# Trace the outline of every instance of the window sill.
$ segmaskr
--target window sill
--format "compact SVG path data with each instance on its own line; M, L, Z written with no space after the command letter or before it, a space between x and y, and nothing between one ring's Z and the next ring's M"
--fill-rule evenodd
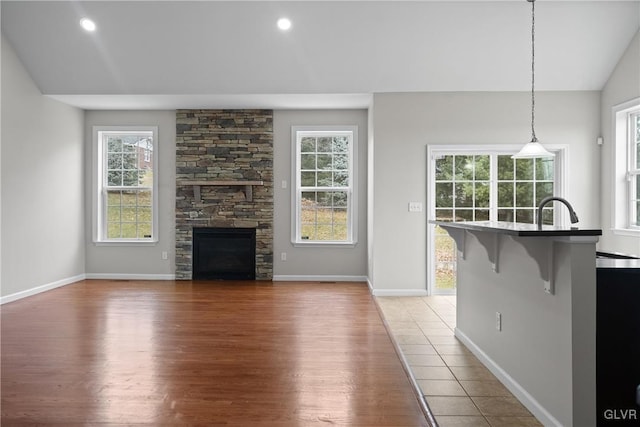
M120 241L95 241L93 242L95 246L132 246L130 247L139 246L154 246L158 244L157 240L142 241L128 240L124 240Z
M357 242L321 242L315 241L307 242L293 241L292 243L294 247L313 247L336 248L354 248L357 244Z
M640 229L627 229L613 228L611 230L613 234L618 235L627 236L640 237Z

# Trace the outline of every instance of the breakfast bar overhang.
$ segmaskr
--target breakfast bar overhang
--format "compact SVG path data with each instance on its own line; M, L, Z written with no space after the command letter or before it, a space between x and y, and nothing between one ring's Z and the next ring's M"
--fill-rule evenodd
M548 226L495 221L465 222L428 221L441 227L455 240L457 247L457 325L455 334L511 391L545 425L586 427L596 425L596 246L601 230Z

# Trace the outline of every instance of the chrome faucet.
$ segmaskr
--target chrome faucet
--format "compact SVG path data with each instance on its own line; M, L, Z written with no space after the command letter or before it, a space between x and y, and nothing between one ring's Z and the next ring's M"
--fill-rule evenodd
M560 202L564 204L568 208L571 222L573 225L579 221L577 215L569 202L563 198L554 196L550 196L541 200L541 201L538 207L537 218L537 226L538 230L542 230L542 215L544 206L550 202L555 200Z

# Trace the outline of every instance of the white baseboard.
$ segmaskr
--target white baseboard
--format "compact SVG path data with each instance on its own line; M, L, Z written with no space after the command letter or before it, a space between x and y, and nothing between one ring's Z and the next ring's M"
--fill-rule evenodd
M134 274L100 273L86 273L86 279L92 279L115 280L145 280L166 281L170 281L175 280L175 275L171 274Z
M367 278L364 276L330 275L274 275L272 281L302 281L325 282L366 282Z
M375 289L372 282L371 282L370 278L367 278L366 281L372 295L382 297L391 297L398 296L402 297L415 296L429 296L428 291L425 289Z
M371 293L375 296L385 297L396 296L404 297L413 296L428 296L427 290L415 289L373 289L370 284Z
M63 279L43 285L39 286L2 297L0 297L0 305L15 301L60 287L80 281L85 279L86 275L83 274Z
M455 335L506 387L544 426L553 426L562 427L562 424L554 417L532 396L517 382L460 330L456 328Z

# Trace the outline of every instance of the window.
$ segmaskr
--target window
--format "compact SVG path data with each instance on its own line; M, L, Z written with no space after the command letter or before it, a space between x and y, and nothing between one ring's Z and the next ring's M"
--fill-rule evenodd
M503 221L529 223L535 223L537 206L544 197L562 194L557 178L563 157L562 151L556 158L528 159L511 159L512 152L508 149L501 152L489 147L459 148L448 146L437 147L433 146L429 148L430 165L429 170L430 217L442 221ZM440 226L429 226L430 286L431 293L444 294L455 292L456 279L456 244ZM552 203L543 208L543 224L559 223L563 217L562 210L555 210Z
M157 127L94 127L94 139L96 180L94 200L95 211L94 220L94 242L157 242L157 178L154 172L157 156L156 142L157 138Z
M436 219L448 221L474 221L489 220L489 201L490 157L485 155L437 155L435 162L435 199Z
M356 233L354 224L355 212L355 158L357 139L357 126L335 128L321 127L292 127L292 135L295 170L293 180L295 184L293 197L294 203L294 221L292 225L292 240L295 245L326 244L352 245L356 243Z
M543 198L554 194L554 158L532 159L512 159L510 154L435 154L435 216L438 220L463 221L476 221L493 220L528 223L534 223L537 206ZM548 205L543 212L543 224L553 224L553 205Z
M614 107L614 139L615 147L614 160L613 216L613 225L614 231L620 234L627 234L636 235L640 234L640 98L639 98L618 106Z
M627 179L629 183L629 188L628 192L630 201L629 212L629 222L630 228L636 228L640 229L640 108L629 115L629 138L628 142L629 162L629 166L627 174Z
M529 223L535 223L537 207L544 198L554 195L554 158L518 159L511 159L511 155L497 155L497 220L502 221ZM554 221L553 213L554 211L553 204L548 204L543 210L542 223L552 225Z

